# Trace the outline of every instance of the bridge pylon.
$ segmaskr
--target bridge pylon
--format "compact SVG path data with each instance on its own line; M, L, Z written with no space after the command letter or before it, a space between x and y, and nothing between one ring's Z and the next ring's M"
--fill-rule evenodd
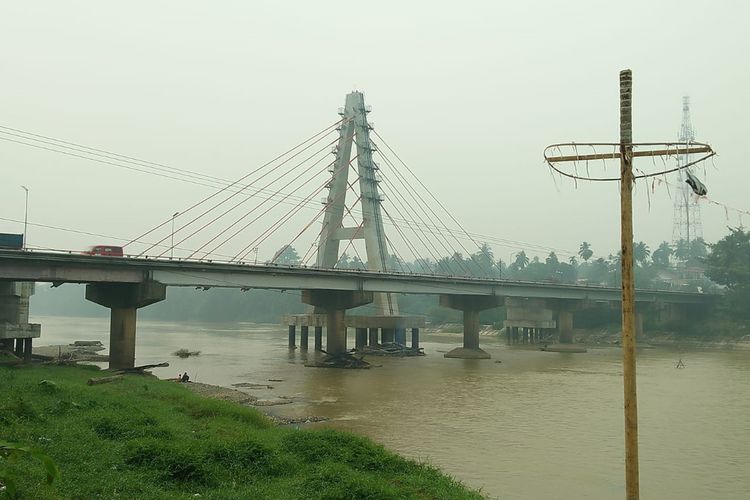
M368 270L382 272L393 271L384 225L381 205L383 200L379 189L380 177L378 173L379 167L372 157L376 149L370 138L372 127L367 118L370 108L365 105L363 92L353 91L346 96L345 105L338 111L342 118L338 129L339 139L333 150L335 158L331 168L331 178L328 184L328 194L324 201L325 206L323 220L317 248L316 267L330 269L335 268L340 260L341 242L364 240L366 265ZM375 316L355 316L337 326L330 327L325 323L331 320L331 311L314 302L309 314L288 316L282 320L289 325L289 348L295 348L295 326L302 327L301 348L307 349L307 329L311 326L316 326L316 346L321 343L317 340L321 324L327 327L327 352L332 353L346 351L346 335L337 332L342 329L345 333L347 325L355 328L357 333L355 346L357 350L377 349L384 344L396 343L406 345L406 331L412 329L412 350L419 351L419 329L424 327L425 319L421 317L400 315L396 293L372 293ZM350 188L359 195L355 203L359 202L362 215L359 225L345 225L345 215L351 214L347 204L347 194ZM350 179L350 170L356 170L356 179Z
M353 91L346 96L345 106L340 111L342 122L339 128L339 140L333 152L336 156L332 172L318 247L316 265L322 268L334 268L339 260L340 242L363 239L365 244L367 269L375 271L389 271L389 255L381 208L382 198L379 189L378 165L373 158L373 154L376 150L370 138L371 126L366 118L371 108L365 106L364 96L361 92ZM345 227L344 218L346 207L346 197L349 185L349 165L353 163L352 150L356 147L357 182L359 189L359 200L362 212L362 221L358 227ZM391 293L376 293L373 300L378 316L399 316L399 310L396 296Z

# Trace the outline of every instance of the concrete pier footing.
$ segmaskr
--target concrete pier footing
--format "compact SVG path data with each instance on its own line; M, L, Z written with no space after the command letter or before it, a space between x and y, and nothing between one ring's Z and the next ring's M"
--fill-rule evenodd
M425 327L425 318L420 316L374 316L344 315L344 327L355 329L355 348L362 351L368 346L375 348L384 343L396 342L406 347L406 333L408 329L412 330L411 349L419 349L419 329ZM318 342L318 330L325 327L328 333L328 314L311 313L309 314L287 315L282 318L282 324L304 328L308 326L314 326L316 330L316 350L320 349ZM382 334L382 339L378 337Z

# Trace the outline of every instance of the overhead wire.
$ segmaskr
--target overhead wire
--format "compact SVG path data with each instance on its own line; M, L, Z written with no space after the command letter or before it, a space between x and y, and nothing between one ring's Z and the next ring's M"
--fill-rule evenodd
M247 185L242 191L233 193L214 205L179 228L176 232L177 233L189 226L236 196L242 192L251 185ZM255 183L274 172L299 155L320 141L322 136L310 144L278 164L254 180ZM223 189L205 198L201 201L193 205L189 209L179 212L183 214L226 190L224 187ZM325 145L320 149L293 167L293 170L304 164L308 160L313 157L332 144L332 142ZM236 183L241 181L271 164L269 162L239 179ZM200 228L181 240L178 244L193 236L206 227L206 224ZM150 231L143 234L148 234L153 231L164 225L172 219L170 219ZM252 195L234 206L230 211L251 198ZM275 180L262 187L266 188L275 182ZM167 234L160 242L160 243L171 236ZM151 247L141 252L141 255L147 252ZM215 219L208 224L214 223ZM260 190L256 189L256 193ZM227 213L226 211L222 216Z
M244 247L236 256L239 256L248 249L258 245L264 241L277 229L302 209L304 205L302 201L295 207L288 214L271 226L268 229L249 244ZM308 196L307 200L303 200L305 203L313 197L318 195L329 183L331 179L326 179L323 183L315 192ZM334 173L348 167L354 159L351 159L349 163L338 168L334 172ZM317 211L313 219L306 227L306 228L314 222L321 213L321 211ZM248 254L246 253L240 257L240 261Z
M444 205L424 184L413 171L401 158L393 149L382 137L377 131L373 131L375 134L406 169L426 192L451 219L459 228L495 266L499 267L492 257L485 251L479 243L475 241Z
M411 192L415 197L416 205L428 219L432 219L429 213L431 211L430 207L425 208L426 203L419 193L407 183L396 167L386 155L378 149L380 156L391 169L394 172L396 180L404 186L407 192ZM438 231L434 233L437 237L436 239L444 249L450 254L447 258L455 261L464 273L470 274L470 270L463 261L463 259L459 260L457 254L457 249L453 247L445 232ZM450 234L447 227L433 211L433 215L441 224L446 231ZM390 184L394 191L398 191L394 184ZM386 179L385 174L382 179ZM420 215L420 220L423 220Z
M224 229L193 252L189 257L195 255L238 224L266 203L266 199L248 211ZM279 205L272 205L238 230L207 252L207 255L214 253L214 251L230 241L255 222L261 217ZM325 155L311 165L278 189L276 193L281 192L317 166L325 159ZM296 192L305 186L328 168L329 164L319 171L315 171L313 176L308 179L291 191L287 196Z

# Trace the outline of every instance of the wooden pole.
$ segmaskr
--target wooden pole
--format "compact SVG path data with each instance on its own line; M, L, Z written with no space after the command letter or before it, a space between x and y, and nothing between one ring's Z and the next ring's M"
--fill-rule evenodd
M633 268L633 243L632 190L633 179L632 166L632 75L630 70L622 70L620 74L620 135L621 183L621 255L622 277L622 332L625 438L625 456L626 500L638 500L639 494L637 403L636 382L635 335L634 329L635 323L634 299L635 299Z

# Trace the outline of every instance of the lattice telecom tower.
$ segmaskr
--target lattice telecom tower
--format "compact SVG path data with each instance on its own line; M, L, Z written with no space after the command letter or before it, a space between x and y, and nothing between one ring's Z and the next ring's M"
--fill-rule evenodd
M674 204L673 229L672 244L677 244L681 239L690 242L703 237L702 230L700 207L698 203L698 198L694 197L690 187L685 181L686 175L682 169L677 172L680 187L675 197ZM683 96L683 118L679 137L679 141L687 145L695 140L695 134L691 123L690 108L690 96ZM677 157L678 165L682 166L690 162L690 155L686 154Z
M373 159L373 154L376 150L370 139L371 126L366 119L370 109L364 105L364 97L361 92L355 91L347 95L344 108L338 112L342 115L338 143L334 150L336 157L332 171L323 224L318 246L317 265L323 268L334 268L339 259L340 242L364 238L368 270L387 271L389 256L381 211L382 200L378 187L379 183L378 166ZM346 208L346 195L349 184L348 176L353 144L356 145L356 158L362 219L361 224L357 227L345 227L343 221ZM399 314L396 295L388 293L375 293L374 300L377 314L383 316L395 316Z

